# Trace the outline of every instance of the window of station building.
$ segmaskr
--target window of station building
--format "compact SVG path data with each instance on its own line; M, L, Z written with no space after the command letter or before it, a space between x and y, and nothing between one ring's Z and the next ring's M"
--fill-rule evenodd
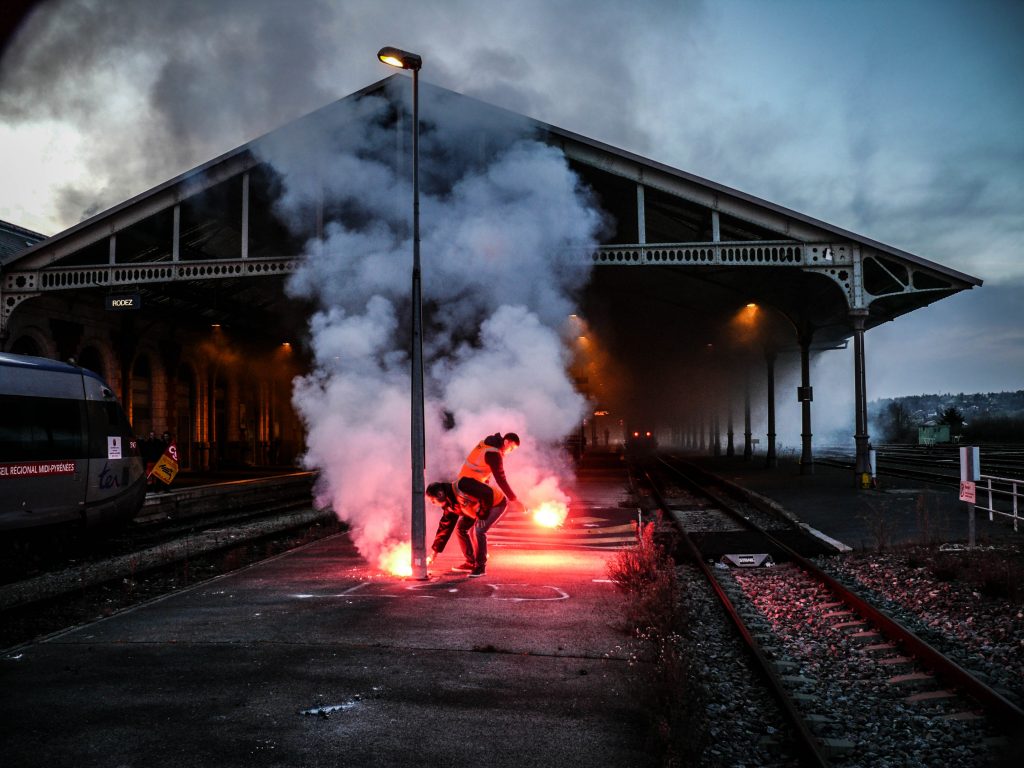
M645 224L648 243L675 243L710 242L713 238L711 211L707 208L654 188L646 186L644 195L645 201Z
M9 351L14 354L33 356L41 356L41 350L39 345L32 336L23 335L16 339Z
M131 420L135 433L139 435L146 435L153 429L152 416L152 375L148 357L140 354L136 359L132 369L131 391Z
M280 215L277 203L284 191L281 179L273 170L266 166L258 166L250 170L249 256L254 258L293 257L301 254L307 242L318 235L316 223L316 212L311 205L303 212L287 222Z
M182 261L216 259L236 259L241 257L242 203L242 176L235 176L187 198L180 203L179 246L179 257Z
M788 235L768 229L757 224L724 214L721 214L720 219L721 241L730 241L785 240L792 239Z
M601 243L610 245L633 244L638 243L637 186L634 181L601 171L585 164L570 161L570 167L580 178L584 188L589 190L592 196L592 204L604 214L605 231L599 233L598 238Z
M117 235L115 261L120 264L140 262L148 263L172 260L173 254L174 212L172 207L160 211L122 229Z
M104 237L100 240L75 251L60 259L54 266L75 266L104 265L109 263L109 254L110 248L109 239Z

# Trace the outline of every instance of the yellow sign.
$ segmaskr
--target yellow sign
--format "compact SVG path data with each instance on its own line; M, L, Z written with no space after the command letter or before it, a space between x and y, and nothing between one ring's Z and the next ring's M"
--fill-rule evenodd
M168 446L163 454L154 466L149 475L154 476L166 484L171 484L178 471L178 454L176 445L173 441Z

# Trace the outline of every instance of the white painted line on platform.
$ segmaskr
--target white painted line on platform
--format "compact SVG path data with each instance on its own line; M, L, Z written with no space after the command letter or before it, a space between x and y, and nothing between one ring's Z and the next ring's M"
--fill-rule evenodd
M497 592L502 586L513 587L530 587L533 585L525 584L509 584L505 585L497 584L490 584L495 590L495 594L492 595L492 599L513 602L540 601L555 601L564 600L569 598L569 594L560 588L547 585L539 587L541 589L549 589L555 592L557 596L553 597L498 597Z
M814 536L843 552L848 552L853 551L851 547L804 523L800 523L801 527Z

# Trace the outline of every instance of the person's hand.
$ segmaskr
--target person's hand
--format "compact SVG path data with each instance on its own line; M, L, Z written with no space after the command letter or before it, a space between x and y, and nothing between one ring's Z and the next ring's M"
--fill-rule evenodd
M431 550L427 555L426 564L429 565L441 554L434 550Z
M517 499L510 502L509 507L509 511L519 513L525 512L525 507L523 503Z

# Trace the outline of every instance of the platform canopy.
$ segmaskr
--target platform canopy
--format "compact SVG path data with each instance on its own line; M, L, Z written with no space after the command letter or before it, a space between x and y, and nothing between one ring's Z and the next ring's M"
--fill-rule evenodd
M690 338L698 345L715 327L749 302L770 307L801 333L810 334L817 349L841 346L853 333L852 316L859 316L867 329L982 283L979 279L770 202L600 142L434 86L423 85L422 103L443 102L497 130L504 124L524 125L536 138L560 148L605 213L611 226L597 250L573 256L595 265L586 305L626 333L631 325ZM310 238L320 234L333 213L328 202L309 212L308 232L298 234L283 223L274 206L281 181L253 149L264 136L140 194L55 235L16 251L0 250L0 339L5 338L13 314L21 303L44 294L71 292L102 302L110 293L138 292L144 307L182 324L224 323L254 335L287 327L300 334L309 310L286 296L282 287ZM396 74L271 133L270 138L297 137L311 124L333 123L343 133L355 102L375 95L393 103L396 164L410 152L402 138L408 130L408 79ZM487 136L480 136L482 151L486 151Z

